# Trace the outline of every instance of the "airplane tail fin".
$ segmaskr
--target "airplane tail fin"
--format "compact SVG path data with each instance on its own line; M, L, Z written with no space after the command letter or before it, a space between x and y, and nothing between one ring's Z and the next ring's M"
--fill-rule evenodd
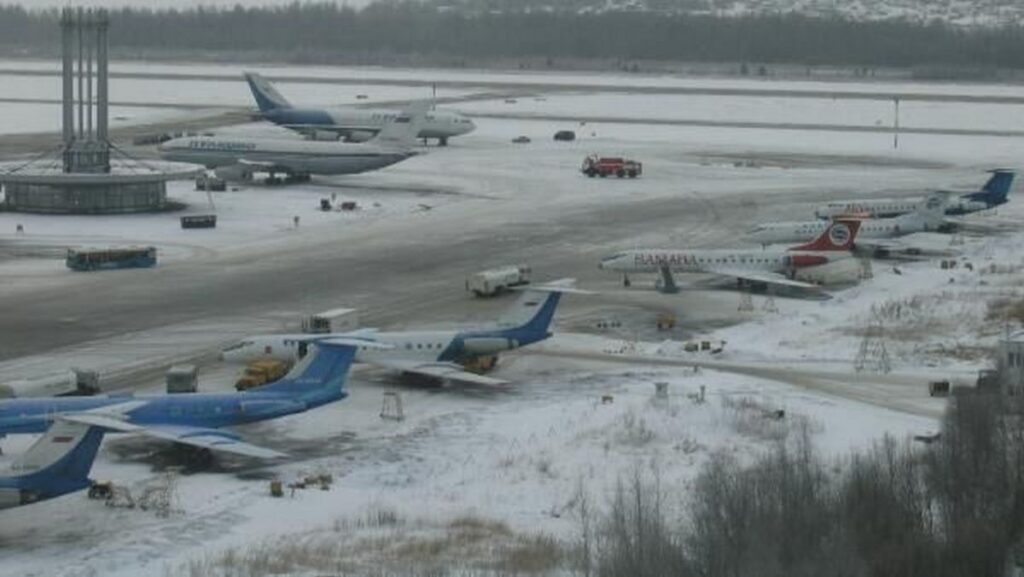
M996 205L1005 203L1009 192L1015 177L1015 171L1004 169L997 169L992 171L992 175L982 188L981 194L984 194L984 199L991 205Z
M375 144L402 147L410 147L415 145L417 137L425 122L432 105L431 101L417 101L410 104L396 117L382 128L374 138L369 141Z
M289 108L293 107L276 89L268 80L258 73L252 72L243 72L244 76L256 101L257 105L261 112L268 112L276 109Z
M858 231L861 224L859 220L845 219L836 219L824 230L820 236L808 243L792 247L788 250L795 251L848 251L852 249Z
M567 293L580 294L590 294L592 293L574 288L575 279L561 279L544 284L521 288L523 293L516 302L499 320L499 325L504 327L509 336L523 345L542 340L550 336L549 328L562 295Z
M321 404L342 398L346 395L344 388L349 369L354 359L359 343L356 339L332 338L309 338L314 349L295 365L286 376L275 382L251 390L261 392L275 392L297 397L308 403L316 403Z
M102 428L57 419L37 441L10 466L19 473L17 477L30 493L29 500L40 500L79 490L88 486L90 482L88 476L102 441L103 433Z

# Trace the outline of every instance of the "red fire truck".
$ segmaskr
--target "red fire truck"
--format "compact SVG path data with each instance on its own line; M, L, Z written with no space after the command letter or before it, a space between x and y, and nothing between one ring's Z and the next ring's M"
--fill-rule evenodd
M642 163L637 161L620 157L601 157L595 154L586 157L583 162L581 169L582 173L590 177L599 176L603 178L612 175L622 178L627 176L631 178L634 178L642 174Z

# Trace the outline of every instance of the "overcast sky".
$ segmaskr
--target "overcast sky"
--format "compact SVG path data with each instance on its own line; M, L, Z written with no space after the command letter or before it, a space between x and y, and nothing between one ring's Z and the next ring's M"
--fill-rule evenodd
M130 6L159 8L205 6L229 7L239 4L245 6L290 5L294 0L0 0L0 4L16 4L31 8L45 8L67 6L89 6L119 7ZM345 5L356 8L361 7L372 2L372 0L333 0L335 4Z

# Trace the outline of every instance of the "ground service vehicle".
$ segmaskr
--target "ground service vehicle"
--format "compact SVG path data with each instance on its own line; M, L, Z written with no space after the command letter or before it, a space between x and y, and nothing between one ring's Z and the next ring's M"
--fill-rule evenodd
M166 390L167 394L186 393L194 393L198 391L198 387L197 368L193 365L175 365L170 368L165 376Z
M597 155L589 155L584 160L581 168L581 172L589 177L599 176L603 178L612 175L622 178L627 176L631 178L634 178L642 174L642 163L632 160L619 157L600 157Z
M468 277L466 281L466 290L473 292L477 297L494 296L511 287L529 284L531 275L531 270L529 266L523 265L512 265L478 272Z
M236 383L235 388L239 391L243 391L277 381L285 376L288 372L290 368L290 364L284 361L273 359L268 359L251 362L246 368L242 376Z
M355 330L359 328L358 313L357 309L347 308L337 308L308 316L302 320L302 332L312 334L322 334L346 332Z
M115 248L107 249L68 249L66 257L66 266L72 270L83 271L128 268L139 268L156 266L156 247L144 247Z

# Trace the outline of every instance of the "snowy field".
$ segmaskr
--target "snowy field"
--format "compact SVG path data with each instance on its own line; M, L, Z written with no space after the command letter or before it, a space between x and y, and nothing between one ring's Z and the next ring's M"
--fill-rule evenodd
M615 276L595 270L598 257L636 246L741 246L741 233L759 222L809 217L820 201L842 197L914 194L936 187L972 191L996 165L1019 169L1022 146L1017 138L905 135L895 151L889 134L561 122L486 117L475 132L380 172L280 188L251 183L207 196L187 182L171 183L168 196L188 206L181 212L141 216L57 217L0 213L0 296L13 303L40 293L89 291L107 278L69 272L61 259L65 246L155 244L162 260L157 270L113 272L126 286L160 273L184 275L181 284L234 274L256 260L321 259L326 250L399 258L413 246L437 246L456 262L434 271L425 262L410 286L332 297L367 312L365 318L392 318L396 328L441 322L469 324L491 320L508 301L475 302L462 292L462 277L496 257L528 259L541 277L574 276L599 295L567 299L555 322L556 337L534 349L504 357L495 375L515 383L504 390L461 388L430 390L397 384L388 372L357 368L350 379L350 398L317 411L244 428L246 438L290 453L280 464L221 458L213 471L177 475L175 508L166 519L151 512L109 508L80 494L0 514L0 576L166 576L211 574L226 556L239 560L261 549L285 557L289 545L339 552L351 565L307 566L303 575L402 572L436 563L473 570L486 565L478 549L454 547L424 558L423 551L471 526L487 528L482 542L498 548L543 537L567 544L578 536L581 501L601 510L619 480L635 474L656 475L664 486L686 487L716 451L750 459L779 440L807 429L822 452L838 460L888 434L901 439L935 432L944 401L928 398L924 383L935 374L969 384L1000 332L1003 302L1024 297L1020 190L995 214L971 219L998 232L965 236L954 271L940 269L937 261L873 264L873 277L822 302L775 298L776 312L758 295L753 312L737 312L738 293L690 286L674 297L653 293L648 277L626 291ZM200 316L0 362L0 381L37 375L53 367L97 368L107 377L148 369L138 391L160 393L162 366L202 356L250 332L293 328L298 315L324 306L322 299L299 294L293 299L234 313L203 308ZM647 119L744 117L765 122L887 123L886 110L866 101L759 99L708 99L688 110L678 96L601 94L596 93L461 103L465 111L515 110L527 114L643 115ZM108 438L92 475L140 491L163 480L163 446L131 437ZM634 181L586 179L578 173L579 160L590 151L642 159L645 175ZM999 128L1000 106L963 104L932 109L920 122L969 129ZM883 326L892 372L853 371L866 329L873 321ZM279 500L269 497L268 481L325 473L334 476L330 490L306 489ZM202 390L228 389L239 368L203 360ZM680 350L687 337L726 340L722 355L694 355ZM399 422L380 419L383 392L400 391L407 419ZM180 214L217 213L215 230L182 231ZM681 329L665 334L653 330L654 315L667 309L679 316ZM233 103L249 97L243 84L204 81ZM218 130L225 134L287 134L256 122ZM318 210L321 198L359 203L354 212ZM453 77L545 79L552 76L445 72ZM550 134L562 128L578 129L580 141L555 144ZM360 71L389 78L417 78L429 71ZM634 77L579 76L593 84L634 82ZM32 438L5 439L4 452L17 454ZM594 329L595 319L623 322L619 332ZM1009 87L941 87L995 95ZM349 74L349 69L316 69L302 74ZM654 397L657 382L667 383L668 399ZM22 111L25 123L44 111L44 107ZM322 86L317 98L349 87ZM203 73L204 66L157 67ZM132 98L149 99L139 80ZM520 134L534 139L527 145L510 142ZM691 82L650 78L638 82ZM400 294L400 306L383 298Z
M429 68L389 68L369 66L332 66L276 65L256 66L248 64L167 63L111 62L111 72L223 77L250 69L277 78L358 79L371 86L375 81L416 82L448 81L464 83L527 85L584 85L596 87L683 88L771 89L822 92L945 94L991 96L1023 96L1024 88L1014 85L977 83L923 82L822 81L818 80L803 81L790 79L697 77L669 74L633 74L560 71L520 71L460 70ZM13 59L0 61L0 70L46 70L58 73L61 67L57 61Z

